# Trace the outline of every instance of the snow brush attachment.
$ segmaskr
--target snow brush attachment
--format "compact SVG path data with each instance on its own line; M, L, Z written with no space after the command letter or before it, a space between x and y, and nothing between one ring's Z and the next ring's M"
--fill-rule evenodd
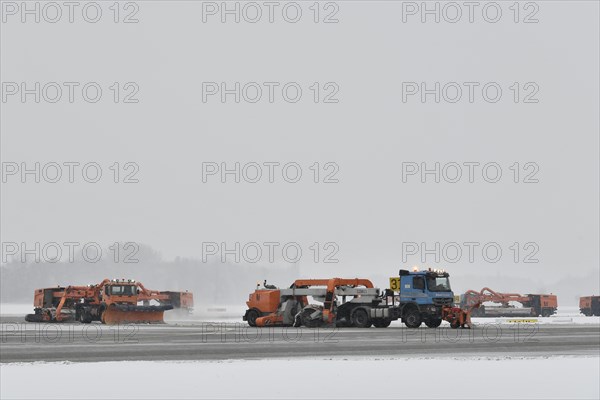
M466 311L458 307L442 307L442 319L450 323L451 328L455 329L460 328L471 329L472 325L471 320L471 314L470 309Z
M173 305L143 306L127 304L112 304L102 313L102 322L108 325L112 325L132 323L164 323L164 311L173 309Z

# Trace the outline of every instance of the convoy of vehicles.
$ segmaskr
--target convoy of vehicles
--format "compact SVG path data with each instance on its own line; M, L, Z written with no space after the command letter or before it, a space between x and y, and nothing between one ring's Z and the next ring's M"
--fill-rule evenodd
M258 285L254 292L250 294L243 320L253 327L276 326L298 326L315 327L333 325L337 327L385 328L398 319L409 328L417 328L424 324L430 328L439 327L444 320L453 328L471 328L471 317L548 317L556 313L558 304L556 294L534 294L500 293L486 287L479 291L469 290L455 298L450 286L449 275L446 271L435 269L419 270L415 267L412 271L401 269L398 276L390 278L390 289L376 288L370 280L356 278L298 279L287 288L278 288L265 282L262 288ZM187 292L149 290L136 280L115 279L105 279L99 284L36 289L34 293L34 313L24 317L27 322L59 322L78 321L84 323L98 321L107 324L136 323L164 323L164 311L178 309L190 313L193 308L193 293ZM580 297L580 312L587 316L600 316L600 296Z

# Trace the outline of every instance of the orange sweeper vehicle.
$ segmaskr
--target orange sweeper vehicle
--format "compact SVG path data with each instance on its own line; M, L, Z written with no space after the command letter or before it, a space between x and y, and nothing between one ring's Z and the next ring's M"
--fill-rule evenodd
M442 270L400 270L398 277L390 278L390 288L382 291L374 286L369 279L351 279L334 278L328 279L298 279L288 288L280 288L264 283L264 288L257 288L249 297L247 304L248 308L243 318L251 326L299 326L314 327L333 325L337 327L378 328L388 327L392 321L400 319L408 328L417 328L423 323L432 328L436 328L446 319L452 328L471 328L470 311L453 306L453 294L449 286L448 273ZM321 304L308 304L309 297Z
M600 296L585 296L580 298L579 302L580 312L586 316L600 316Z
M469 290L460 296L460 305L464 308L469 308L476 304L479 305L473 312L473 317L510 317L519 316L548 317L556 313L557 309L557 296L552 294L529 294L523 295L516 293L505 293L497 292L485 286L481 291ZM495 305L489 305L489 303L495 303ZM514 306L520 304L520 306Z
M34 293L34 314L28 314L24 319L29 322L57 322L78 321L84 323L90 323L96 320L109 325L125 323L163 323L164 311L176 308L191 311L193 307L193 294L188 292L159 291L146 289L141 283L134 280L116 279L104 279L101 283L87 286L73 286L36 289Z

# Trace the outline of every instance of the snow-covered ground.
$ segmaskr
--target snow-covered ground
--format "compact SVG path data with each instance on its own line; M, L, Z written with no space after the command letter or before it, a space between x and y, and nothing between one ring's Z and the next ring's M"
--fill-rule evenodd
M25 315L33 312L33 308L32 304L12 303L0 303L0 315L12 316L15 315Z
M238 305L232 305L228 306L215 306L196 308L192 315L185 315L175 312L165 312L165 323L172 325L186 325L187 323L202 322L246 323L242 321L242 317L245 311L245 307ZM527 321L534 320L534 324L556 324L563 325L576 324L574 325L587 324L600 325L600 317L587 317L580 313L578 307L574 306L562 306L558 308L557 313L550 317L546 317L529 318L525 317L499 318L472 318L472 322L476 325L497 324L503 324L512 323L521 320ZM20 317L32 312L32 306L28 304L5 304L0 304L0 315L16 317ZM390 325L401 327L405 325L399 321L395 321ZM443 322L442 326L449 326L448 322ZM421 327L425 328L425 324Z
M398 358L372 359L350 358L201 362L147 362L52 363L0 364L0 399L26 398L69 399L121 398L134 399L243 398L274 399L297 398L418 398L495 399L499 398L574 399L600 399L600 357L498 358L455 358L422 359Z
M578 306L559 306L556 314L549 317L513 317L491 318L472 318L473 323L477 324L494 323L510 323L513 321L526 320L533 320L533 323L546 324L591 324L600 325L600 317L593 317L595 316L587 317L580 313Z

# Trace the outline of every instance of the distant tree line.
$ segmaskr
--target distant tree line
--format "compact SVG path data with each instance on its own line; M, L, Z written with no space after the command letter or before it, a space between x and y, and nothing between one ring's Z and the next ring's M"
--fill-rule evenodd
M143 283L147 288L159 290L188 290L194 293L196 306L221 304L225 305L244 304L249 294L256 286L257 282L266 280L282 286L288 285L300 276L298 265L282 264L252 264L222 263L218 260L203 262L199 259L177 258L172 261L163 261L159 253L144 245L136 256L139 261L135 263L115 262L110 257L106 257L95 263L79 259L67 261L37 263L33 260L22 261L13 259L0 266L0 301L4 303L28 303L33 301L33 293L36 288L73 285L86 285L100 282L103 278L134 279Z

